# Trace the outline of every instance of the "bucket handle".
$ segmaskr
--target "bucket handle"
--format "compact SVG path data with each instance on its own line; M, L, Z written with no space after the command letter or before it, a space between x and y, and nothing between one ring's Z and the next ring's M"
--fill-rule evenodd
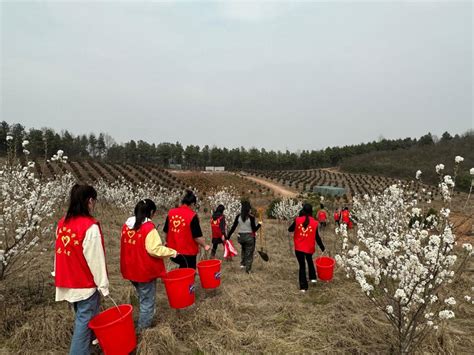
M110 294L105 297L109 298L111 300L117 309L117 310L122 317L122 313L120 309L115 301L110 295Z

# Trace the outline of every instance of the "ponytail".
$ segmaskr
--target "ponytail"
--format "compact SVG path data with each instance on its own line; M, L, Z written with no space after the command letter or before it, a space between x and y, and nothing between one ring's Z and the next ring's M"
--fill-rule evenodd
M310 222L309 217L310 216L306 216L305 219L304 224L303 222L303 227L306 228L307 228Z
M155 203L152 200L148 199L144 199L140 201L139 201L135 207L134 212L135 218L135 223L133 227L134 230L138 230L141 226L145 220L147 218L151 218L152 214L156 212L157 208Z
M313 212L312 205L308 203L305 203L300 213L300 216L304 216L306 217L304 222L303 225L304 228L307 228L310 222L310 220L309 218L313 216Z

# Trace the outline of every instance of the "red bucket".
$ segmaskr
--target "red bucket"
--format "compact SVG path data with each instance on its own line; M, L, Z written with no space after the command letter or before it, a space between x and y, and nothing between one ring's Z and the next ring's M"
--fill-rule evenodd
M195 291L194 280L196 271L191 268L181 268L167 272L163 279L170 307L177 309L188 307L194 303L195 299Z
M333 274L335 265L335 261L334 259L330 257L323 256L315 259L314 262L315 265L317 270L317 275L320 280L325 281L331 281L333 277Z
M117 355L128 354L134 350L136 346L136 337L132 314L133 308L130 304L121 305L112 307L100 313L93 318L91 320L88 325L94 332L98 340L100 346L105 355Z
M221 282L221 268L222 260L213 259L211 260L206 260L200 261L197 265L198 270L202 288L207 289L213 289L219 287Z

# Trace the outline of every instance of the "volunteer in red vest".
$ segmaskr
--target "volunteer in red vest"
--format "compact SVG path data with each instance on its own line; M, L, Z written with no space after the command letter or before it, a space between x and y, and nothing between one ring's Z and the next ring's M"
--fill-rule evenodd
M54 271L56 291L56 301L67 301L72 304L75 312L75 323L70 350L70 354L76 355L89 354L93 335L88 326L89 321L99 312L100 297L99 292L106 297L109 293L109 284L106 267L103 235L98 221L92 217L98 192L91 186L85 185L74 185L71 191L69 207L65 216L59 221L56 233Z
M312 258L315 251L315 246L316 242L322 251L324 252L325 248L319 235L318 228L318 222L312 217L313 213L312 204L305 203L299 215L288 229L289 232L294 232L294 241L295 253L299 266L299 280L300 292L305 293L308 289L308 282L306 274L306 262L308 266L309 276L311 283L317 283L317 278Z
M224 243L226 239L226 223L224 214L225 206L221 204L217 207L212 216L210 222L211 226L212 240L212 246L211 257L213 258L215 257L218 245Z
M196 206L197 199L192 191L187 190L186 194L182 200L182 205L169 211L163 230L167 235L167 246L177 251L178 256L170 259L174 262L178 264L180 268L192 268L196 269L197 255L199 251L199 246L203 247L207 252L211 247L206 244L200 225L197 213L192 209Z
M349 225L350 221L350 213L348 209L348 207L344 207L344 208L341 213L341 223L348 225Z
M155 215L157 208L154 202L149 199L145 199L138 202L134 210L134 216L128 218L122 228L121 239L121 248L120 267L123 278L131 281L137 292L139 300L140 308L137 330L140 331L151 326L155 311L156 279L164 276L166 269L162 258L169 257L176 257L178 252L163 245L160 237L151 219Z
M327 222L327 213L325 209L323 204L320 204L320 209L317 214L317 219L320 225L324 227L326 226Z
M339 227L340 221L339 223L340 219L340 213L339 209L336 209L333 216L335 224L337 224Z

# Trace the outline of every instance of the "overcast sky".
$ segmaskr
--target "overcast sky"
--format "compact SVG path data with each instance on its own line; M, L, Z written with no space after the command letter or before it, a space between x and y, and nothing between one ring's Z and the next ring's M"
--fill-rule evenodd
M1 85L0 120L22 123L28 127L51 127L58 131L66 128L73 133L107 132L119 142L142 139L151 143L180 141L184 145L190 144L289 150L312 149L371 141L380 138L418 137L429 131L438 136L447 130L454 134L473 128L473 45L472 28L473 6L471 2L440 1L304 2L255 3L203 2L16 2L1 2Z

